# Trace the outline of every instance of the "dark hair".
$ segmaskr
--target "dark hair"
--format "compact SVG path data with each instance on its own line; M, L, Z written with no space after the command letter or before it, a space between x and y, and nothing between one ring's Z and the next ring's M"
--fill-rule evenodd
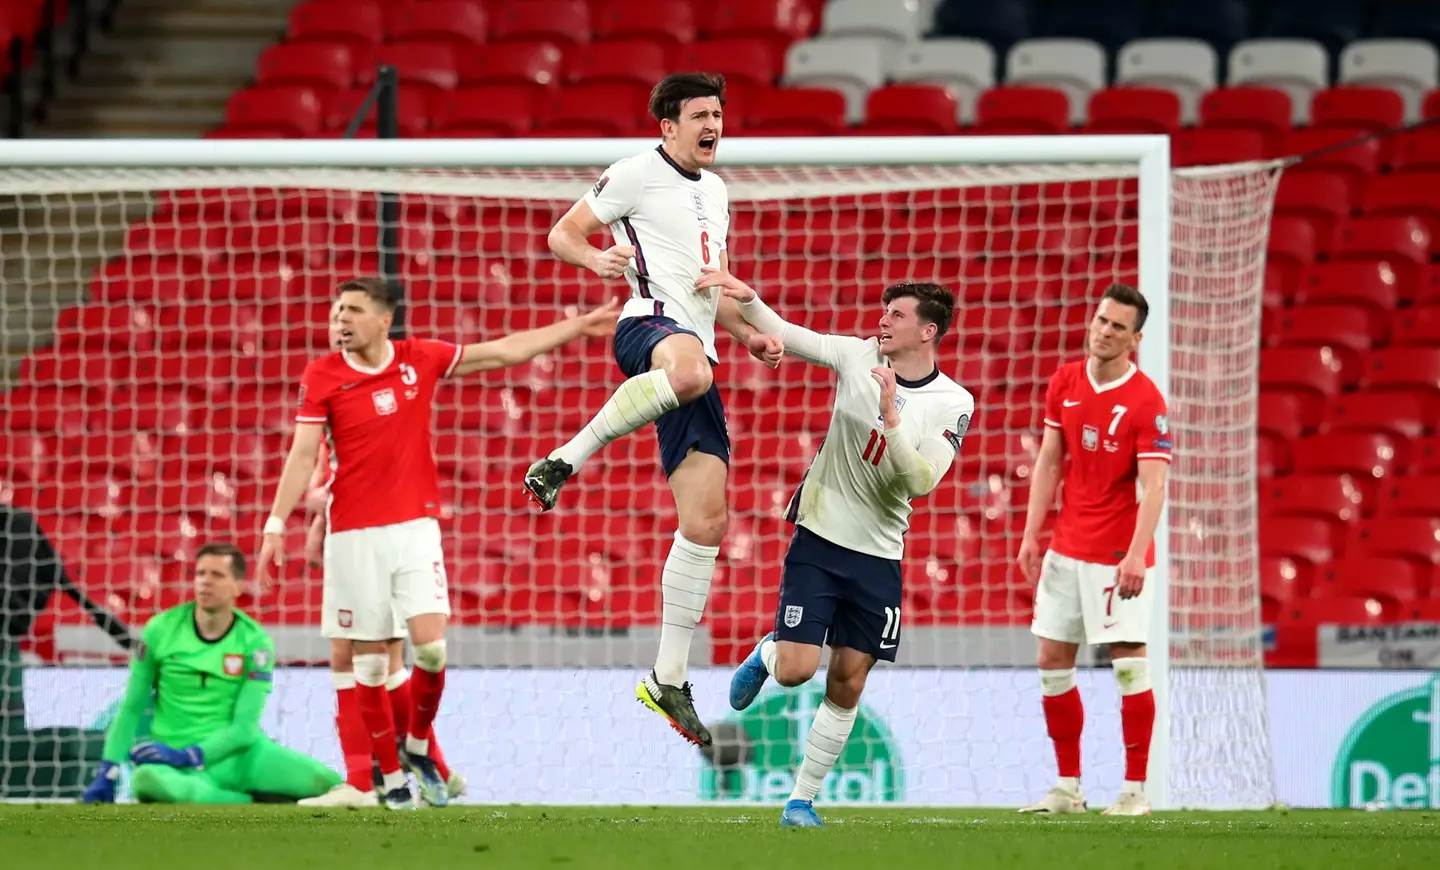
M242 580L246 577L247 563L242 551L235 544L220 542L214 542L203 545L196 553L196 561L205 556L221 556L230 558L232 571L237 580Z
M383 313L393 313L396 307L398 299L389 282L379 277L352 278L339 286L339 294L350 292L357 292L365 294L377 307Z
M651 93L649 101L649 111L656 121L669 120L678 121L684 103L689 99L715 97L724 105L725 79L723 75L697 72L669 75L656 84Z
M1120 304L1135 308L1137 313L1134 328L1135 333L1141 332L1148 317L1148 304L1144 296L1134 287L1123 283L1117 282L1108 286L1101 299L1110 299Z
M924 322L936 324L937 328L935 342L937 346L949 329L954 315L955 295L948 287L939 284L924 282L906 282L890 286L883 292L882 300L887 307L893 300L908 297L917 299L916 310L917 316Z

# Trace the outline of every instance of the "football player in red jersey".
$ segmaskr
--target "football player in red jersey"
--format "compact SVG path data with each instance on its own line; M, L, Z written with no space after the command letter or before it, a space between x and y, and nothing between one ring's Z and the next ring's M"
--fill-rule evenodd
M1172 444L1164 396L1132 361L1148 312L1148 303L1137 289L1117 282L1106 290L1088 329L1088 359L1060 367L1047 389L1043 439L1032 478L1026 523L1018 560L1024 576L1038 582L1032 628L1039 641L1038 660L1047 728L1056 750L1059 781L1042 800L1021 812L1080 813L1087 809L1080 783L1080 744L1083 727L1083 707L1074 678L1078 644L1109 644L1120 695L1126 773L1121 795L1106 815L1148 815L1151 807L1143 789L1156 708L1145 656L1152 599L1155 531L1164 501ZM1039 533L1063 479L1061 507L1048 551L1041 555Z
M322 438L327 436L333 473L326 513L328 532L324 545L323 634L352 642L356 694L384 780L382 803L394 809L415 807L394 735L394 717L387 699L388 643L396 615L408 624L417 668L411 678L413 703L403 749L405 765L414 773L426 802L437 807L448 802L447 785L430 755L428 736L444 689L445 629L449 614L448 585L438 522L440 507L438 476L431 443L431 407L439 379L518 364L581 336L604 336L613 333L619 310L615 301L586 314L496 340L460 346L441 341L388 339L396 300L383 279L367 278L348 281L339 287L341 350L311 362L302 378L296 433L265 528L257 572L263 589L268 589L283 565L284 525L308 488Z

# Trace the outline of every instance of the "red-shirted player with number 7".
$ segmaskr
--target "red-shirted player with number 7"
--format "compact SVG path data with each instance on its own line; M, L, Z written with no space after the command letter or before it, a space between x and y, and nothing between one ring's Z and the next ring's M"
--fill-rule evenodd
M1148 312L1148 303L1137 289L1117 282L1106 290L1088 329L1088 359L1064 365L1052 378L1047 389L1043 439L1032 477L1026 525L1018 559L1023 575L1038 584L1031 632L1039 638L1038 663L1048 732L1055 746L1059 781L1042 800L1020 811L1035 813L1084 813L1087 807L1080 783L1080 747L1084 716L1074 672L1079 643L1109 644L1120 695L1126 773L1121 794L1106 815L1148 816L1151 804L1143 791L1156 710L1145 655L1152 603L1154 553L1153 538L1164 501L1172 444L1165 401L1157 387L1132 362ZM1063 476L1062 504L1048 552L1041 556L1039 533Z
M324 542L323 635L352 642L356 695L384 781L382 803L393 810L414 808L387 694L388 646L396 617L407 622L415 658L409 726L403 749L404 765L414 773L426 803L439 807L448 802L447 785L430 756L430 733L443 690L446 657L445 632L449 614L448 587L438 518L440 510L438 475L431 442L431 409L436 386L441 379L518 364L579 337L612 335L619 310L616 300L593 312L495 340L461 346L441 341L388 339L396 301L384 279L364 278L345 282L338 290L341 350L311 362L303 374L295 437L280 479L257 563L261 588L268 590L283 564L285 523L309 486L322 436L328 435L333 474L327 511L329 533Z

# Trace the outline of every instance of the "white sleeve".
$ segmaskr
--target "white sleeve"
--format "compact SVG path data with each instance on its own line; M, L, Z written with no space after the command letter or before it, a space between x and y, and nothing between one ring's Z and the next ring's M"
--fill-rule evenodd
M644 160L630 158L611 165L586 194L584 199L598 220L608 225L632 214L637 206L644 180Z
M887 430L885 434L887 446L886 455L896 476L903 481L906 491L912 498L923 496L933 491L948 472L958 454L961 442L969 426L973 410L973 401L958 400L946 408L938 420L932 421L925 434L918 438L902 429Z
M809 329L784 320L764 303L758 295L739 306L744 319L762 333L779 337L784 344L786 353L811 363L838 370L850 356L868 352L867 341L856 337L817 333Z

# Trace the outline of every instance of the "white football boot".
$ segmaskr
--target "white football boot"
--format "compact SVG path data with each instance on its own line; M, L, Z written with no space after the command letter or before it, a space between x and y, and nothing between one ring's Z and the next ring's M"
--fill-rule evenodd
M1020 809L1019 813L1048 814L1083 814L1087 812L1087 806L1082 789L1077 785L1074 789L1057 783L1040 801Z
M303 799L297 802L299 806L318 807L370 808L378 807L379 803L377 795L374 791L361 791L349 784L341 782L326 793L315 797Z
M1102 815L1117 816L1147 816L1151 814L1151 804L1144 792L1122 792L1112 806L1103 811Z

